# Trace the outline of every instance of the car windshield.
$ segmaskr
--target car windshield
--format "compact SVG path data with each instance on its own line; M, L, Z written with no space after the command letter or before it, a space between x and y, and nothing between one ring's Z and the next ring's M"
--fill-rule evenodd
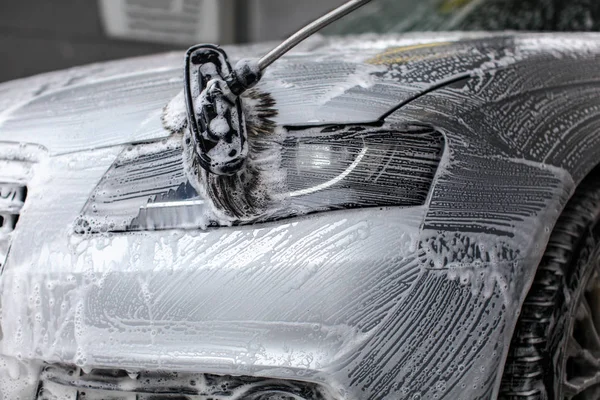
M376 0L333 26L327 32L331 34L366 33L370 32L385 33L419 31L483 31L514 30L537 31L600 31L600 0L417 0Z

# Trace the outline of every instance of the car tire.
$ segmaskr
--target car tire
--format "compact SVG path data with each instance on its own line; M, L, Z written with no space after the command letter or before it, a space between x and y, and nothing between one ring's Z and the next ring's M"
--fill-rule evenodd
M565 399L587 400L600 399L600 270L599 266L600 250L600 170L596 169L581 183L565 208L554 229L530 290L523 305L512 340L504 370L499 398L512 400Z

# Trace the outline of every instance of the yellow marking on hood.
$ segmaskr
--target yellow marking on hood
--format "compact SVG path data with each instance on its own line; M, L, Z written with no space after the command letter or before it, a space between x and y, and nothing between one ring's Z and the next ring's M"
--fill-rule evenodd
M453 42L436 42L434 43L426 43L415 45L391 48L367 60L365 63L377 65L388 65L422 60L424 59L435 58L447 54L444 52L430 51L433 49L451 44Z
M445 0L440 4L439 9L439 11L444 14L448 14L456 11L464 7L473 1L474 0Z

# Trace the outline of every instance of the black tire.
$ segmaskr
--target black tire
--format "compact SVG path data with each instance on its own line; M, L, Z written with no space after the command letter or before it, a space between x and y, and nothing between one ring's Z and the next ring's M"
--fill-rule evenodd
M499 398L512 400L565 399L587 400L600 398L600 384L587 389L584 393L573 395L573 385L574 379L583 377L593 371L578 358L572 358L572 350L579 349L573 338L581 333L583 321L577 312L588 305L583 303L591 295L585 291L598 280L598 258L600 247L600 170L596 169L581 183L556 224L530 290L523 305L511 344L502 380ZM591 351L596 359L600 360L600 348ZM600 292L596 292L593 299L600 303ZM579 338L575 341L586 341L584 347L589 347L588 340ZM585 335L594 333L585 331Z

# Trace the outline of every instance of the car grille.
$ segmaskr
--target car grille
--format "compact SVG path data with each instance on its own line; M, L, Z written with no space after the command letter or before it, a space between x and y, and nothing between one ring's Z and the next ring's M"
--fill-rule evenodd
M87 373L76 367L61 365L48 365L42 372L36 400L160 400L239 400L323 400L332 398L326 395L325 390L317 384L299 381L239 376L222 376L206 374L190 374L177 372L149 371L133 374L123 370L111 369L94 369Z

